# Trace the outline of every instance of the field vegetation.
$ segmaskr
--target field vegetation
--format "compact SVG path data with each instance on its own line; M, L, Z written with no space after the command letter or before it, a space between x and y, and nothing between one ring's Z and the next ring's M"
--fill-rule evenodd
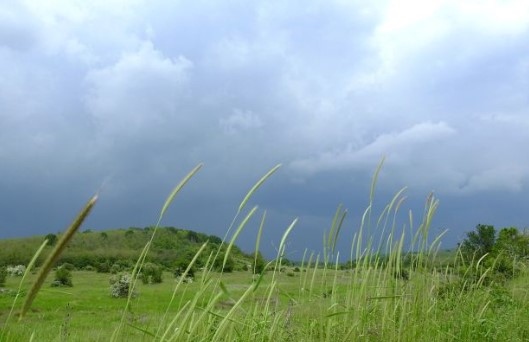
M265 260L259 251L261 234L266 225L266 212L261 212L254 252L246 254L236 247L237 238L249 220L260 213L257 207L247 208L253 193L277 170L277 165L252 187L236 209L234 220L223 238L172 228L161 228L159 224L173 199L200 167L195 168L173 190L162 208L158 223L150 228L75 233L96 202L93 197L65 233L1 242L0 249L0 319L1 341L342 341L529 341L529 294L528 279L529 235L513 227L497 230L491 226L481 224L468 234L457 249L439 252L442 236L429 237L429 228L438 205L437 199L428 195L423 215L416 227L411 213L409 222L401 223L394 221L404 201L403 190L398 192L380 214L372 212L378 169L375 173L368 205L360 225L352 237L344 237L341 231L347 212L339 206L326 231L321 254L306 250L303 258L295 263L284 259L289 232L296 227L296 219L286 228L275 259ZM336 247L336 240L346 238L352 242L344 264Z

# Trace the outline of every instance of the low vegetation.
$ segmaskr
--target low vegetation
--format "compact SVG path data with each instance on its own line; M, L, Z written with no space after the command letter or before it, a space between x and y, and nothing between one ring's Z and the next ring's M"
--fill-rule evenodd
M244 254L234 244L249 220L258 214L257 207L247 208L250 197L277 170L276 166L252 187L237 209L234 220L223 239L157 225L148 228L79 233L73 238L66 249L60 247L63 234L57 234L53 243L40 237L16 241L16 248L8 243L0 247L0 262L6 265L27 264L21 277L4 267L5 283L0 298L1 340L76 341L273 341L493 341L498 340L529 341L529 298L528 279L529 236L524 232L512 227L496 231L493 226L479 225L465 237L457 250L438 252L442 235L431 238L428 231L439 202L429 195L420 225L414 227L412 216L407 224L393 221L403 202L403 191L399 191L379 215L372 212L377 171L362 222L352 239L347 263L341 263L336 244L347 212L339 206L326 232L322 254L306 251L302 259L294 265L284 259L288 237L297 220L286 228L274 260L265 260L259 251L261 233L267 219L263 212L253 254ZM38 285L46 264L42 259L46 252L55 259L55 272L45 280L45 285L60 281L72 285L68 290ZM200 167L196 167L170 194L161 211L160 220L174 197ZM400 233L400 225L406 225L413 234ZM38 252L26 256L24 246ZM116 243L116 250L110 251L109 244Z

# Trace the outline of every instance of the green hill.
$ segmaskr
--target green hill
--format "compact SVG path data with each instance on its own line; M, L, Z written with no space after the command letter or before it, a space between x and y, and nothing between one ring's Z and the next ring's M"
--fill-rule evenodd
M94 268L102 272L107 272L112 265L117 264L125 268L129 267L135 263L141 252L153 234L154 227L147 227L143 229L139 228L118 229L102 231L93 231L89 230L76 234L56 264L69 263L79 269ZM160 227L157 231L146 260L158 264L170 269L177 265L181 265L182 261L191 260L201 246L207 241L208 245L197 261L196 266L200 267L206 263L211 253L216 253L222 241L219 237L172 227ZM46 236L35 236L24 238L0 240L0 265L27 265L46 237L54 239L54 235L50 234ZM238 247L234 246L230 254L230 266L234 269L238 269L252 263L252 256L244 254ZM46 256L52 248L52 245L46 247L44 251L37 260L37 266L41 264ZM223 259L223 251L221 257L216 259Z

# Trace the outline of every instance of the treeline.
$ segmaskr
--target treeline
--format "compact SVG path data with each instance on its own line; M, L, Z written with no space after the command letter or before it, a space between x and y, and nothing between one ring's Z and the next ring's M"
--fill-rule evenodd
M143 249L153 234L153 227L140 228L130 227L132 228L101 231L95 231L89 230L76 234L58 261L57 266L65 263L73 265L77 269L91 269L101 272L111 272L113 267L121 270L129 268L134 265ZM205 264L210 254L218 251L222 241L219 237L193 231L171 227L160 227L157 231L148 255L146 261L159 265L167 269L173 269L189 262L203 244L207 241L208 245L196 262L196 267L200 267ZM45 239L48 239L48 245L37 260L37 267L41 264L48 253L61 236L51 233L45 236L37 236L18 239L0 240L0 266L15 265L27 265ZM243 253L237 246L233 246L227 264L227 271L245 268L253 260L253 256ZM220 260L224 259L223 248L221 250Z
M522 232L515 227L511 227L503 228L498 231L491 225L487 225L479 224L474 231L467 233L466 237L459 246L461 266L467 268L467 272L477 278L481 278L498 281L515 277L525 268L529 262L529 236L526 232Z
M515 227L508 227L497 230L493 225L478 224L473 231L467 232L464 239L459 243L457 248L436 253L430 251L416 252L401 251L398 256L394 255L377 253L369 253L357 260L351 260L339 265L342 270L354 269L358 267L375 267L381 269L392 268L398 277L407 278L410 271L414 271L418 269L443 272L449 269L452 274L458 275L466 284L481 283L499 283L518 276L522 270L527 269L529 265L529 235L527 231L521 231Z

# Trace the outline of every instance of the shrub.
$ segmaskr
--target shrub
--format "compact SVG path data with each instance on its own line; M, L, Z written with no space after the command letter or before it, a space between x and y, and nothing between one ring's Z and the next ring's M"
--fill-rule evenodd
M113 264L110 268L110 270L109 270L111 274L116 274L123 270L122 269L121 265L120 265L117 263Z
M96 264L96 271L99 273L109 273L111 267L108 261L104 261L106 262L103 262Z
M66 286L71 287L73 286L72 279L72 275L70 270L69 270L65 267L62 266L58 268L57 269L55 273L55 278L52 284L53 287L62 286Z
M266 265L266 261L265 260L260 252L256 252L253 256L254 258L252 268L253 273L256 274L260 274L264 272L265 270Z
M7 275L7 269L4 265L3 267L0 267L0 286L4 286L5 284L6 279Z
M129 294L130 287L132 282L132 278L130 274L126 273L125 274L115 275L110 278L110 293L112 297L117 298L127 298ZM136 292L133 292L132 296L136 296Z
M183 259L179 259L175 264L175 269L174 274L175 278L177 278L183 275L188 266L188 262ZM187 277L193 279L194 279L195 272L195 268L191 267L186 276Z
M64 263L59 267L67 269L68 271L72 271L75 270L75 266L73 264L69 263Z
M224 266L223 264L225 256L225 252L221 252L214 261L213 266L214 269L219 272L232 273L235 267L235 262L231 256L231 255L228 256L226 260L226 264Z
M396 269L393 273L395 279L408 280L409 280L409 271L406 269L400 269L397 271Z
M155 264L151 263L146 263L143 267L140 275L141 279L144 284L148 284L161 283L162 281L162 275L163 271L161 267Z
M11 276L23 276L26 270L26 267L23 265L18 265L16 266L8 266L7 269L7 273Z
M50 246L54 246L56 243L58 239L56 235L51 233L45 236L45 240L47 240L47 245Z

